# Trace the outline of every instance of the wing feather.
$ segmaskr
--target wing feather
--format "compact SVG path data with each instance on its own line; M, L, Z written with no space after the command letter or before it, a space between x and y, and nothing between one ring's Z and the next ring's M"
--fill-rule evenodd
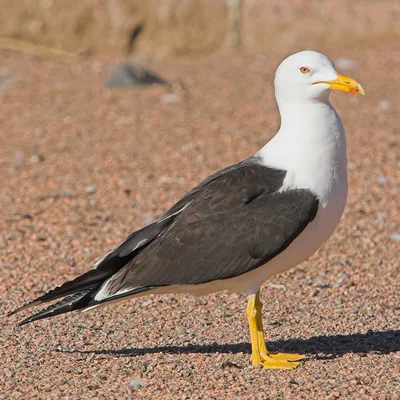
M237 276L258 267L285 249L315 216L318 208L318 201L312 193L304 190L280 192L286 172L261 166L256 158L252 157L246 161L224 169L212 175L188 192L157 221L133 233L96 263L92 269L71 281L67 282L15 311L19 311L66 296L70 296L47 309L23 321L25 323L79 309L83 309L111 300L129 295L132 290L138 293L160 286L180 284L195 284Z
M186 210L180 214L167 230L136 256L131 262L112 277L102 286L101 295L96 296L96 300L106 298L131 287L155 287L171 285L196 284L235 277L250 271L265 263L287 248L292 241L296 238L315 217L318 209L318 200L314 194L307 190L300 189L279 192L280 185L266 187L262 174L279 174L283 178L282 172L261 167L230 172L227 178L214 181L194 197ZM232 190L236 185L240 190Z

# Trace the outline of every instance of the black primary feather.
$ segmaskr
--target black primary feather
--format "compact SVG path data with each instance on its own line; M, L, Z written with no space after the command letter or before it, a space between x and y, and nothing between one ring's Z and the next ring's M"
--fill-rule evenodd
M125 265L134 258L138 252L161 233L167 226L173 222L175 215L170 215L167 213L164 218L133 233L118 246L111 251L102 259L97 262L94 268L72 280L68 281L43 295L9 313L8 316L12 315L29 308L52 301L71 294L100 287L102 283L121 269Z
M18 322L18 326L22 326L29 323L42 319L52 317L58 315L76 310L82 309L87 307L91 299L92 291L86 291L84 292L79 292L67 297L60 301L37 313L30 316L19 323Z

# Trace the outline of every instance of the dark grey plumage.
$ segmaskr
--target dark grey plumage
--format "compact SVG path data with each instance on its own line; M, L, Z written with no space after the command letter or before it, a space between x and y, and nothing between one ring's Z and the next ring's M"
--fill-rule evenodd
M98 262L95 268L28 304L14 312L68 295L74 295L25 320L21 324L63 313L92 306L104 302L162 286L203 283L236 277L261 266L281 252L295 239L314 218L318 209L318 201L315 195L308 190L300 189L280 191L286 172L262 166L257 158L253 157L243 162L226 168L212 175L187 193L156 222L133 233L122 243ZM111 278L106 290L108 298L99 301L93 300L104 283Z

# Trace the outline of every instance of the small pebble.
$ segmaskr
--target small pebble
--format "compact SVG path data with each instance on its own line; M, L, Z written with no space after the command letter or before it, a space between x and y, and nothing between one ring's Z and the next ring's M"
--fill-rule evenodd
M172 93L166 93L162 95L161 95L160 99L162 104L175 104L179 102L180 101L180 97L178 94Z
M65 259L66 263L70 266L75 266L76 264L75 260L71 258L68 255Z
M388 178L384 176L381 176L377 178L376 181L378 184L383 185L387 183L388 182Z
M94 194L96 193L96 189L92 186L86 186L85 189L86 193L90 194Z
M338 70L353 70L357 68L357 61L351 59L345 58L338 58L335 62L335 64Z
M268 287L276 289L285 289L286 287L285 285L281 284L268 283Z
M41 162L45 160L44 156L39 154L33 154L30 158L30 160L32 163L36 163Z
M17 167L21 166L23 161L23 152L20 150L16 150L14 154L14 166Z
M268 324L274 326L278 326L282 324L278 321L273 319L269 320L268 319Z
M344 273L342 273L337 281L333 286L338 289L343 286L346 281L348 280L349 276L348 274Z
M135 390L141 387L143 387L147 384L138 376L134 376L130 381L129 383L129 387L133 390Z
M329 288L330 286L329 284L325 284L322 278L321 277L317 277L314 281L314 285L318 286L319 287L324 289L325 288Z
M390 235L390 239L394 242L398 242L396 243L400 242L400 233L398 232L394 232L396 233L393 233Z
M60 196L65 197L71 197L72 195L72 191L70 189L66 188L62 188L59 193L60 193Z
M391 107L392 104L391 101L387 100L382 100L378 103L378 107L383 111L388 111Z

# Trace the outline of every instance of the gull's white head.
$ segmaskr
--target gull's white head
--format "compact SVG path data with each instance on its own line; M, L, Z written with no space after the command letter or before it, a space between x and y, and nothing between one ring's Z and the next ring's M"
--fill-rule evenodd
M331 90L340 90L352 93L364 94L362 86L353 79L338 74L332 61L326 56L320 53L313 51L304 51L294 54L286 58L279 66L275 75L275 92L278 103L287 103L317 101L327 101Z

